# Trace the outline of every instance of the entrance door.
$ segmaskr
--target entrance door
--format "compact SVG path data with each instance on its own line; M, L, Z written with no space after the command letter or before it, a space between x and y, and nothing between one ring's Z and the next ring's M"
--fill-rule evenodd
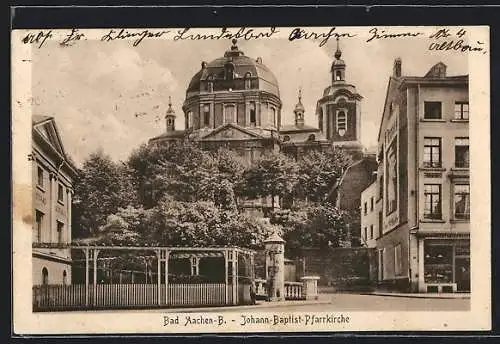
M470 258L462 258L456 257L455 262L455 280L457 284L457 291L461 291L463 292L470 291Z

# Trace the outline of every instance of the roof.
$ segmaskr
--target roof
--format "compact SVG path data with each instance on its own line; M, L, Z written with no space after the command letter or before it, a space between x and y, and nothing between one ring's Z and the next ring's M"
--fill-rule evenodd
M279 132L282 133L301 132L317 132L321 131L319 129L305 124L301 126L298 126L294 124L290 124L292 125L285 125L281 126Z
M279 89L277 80L275 76L268 67L263 64L261 58L255 59L245 56L243 52L238 49L234 40L231 50L226 51L223 57L218 58L208 63L203 62L201 68L192 78L186 91L188 95L194 92L198 92L202 91L202 83L212 78L214 85L214 91L218 88L218 84L225 84L225 65L231 63L234 67L234 80L243 79L248 72L252 80L257 80L258 88L253 87L252 90L261 90L266 91L275 95L279 98ZM240 89L237 87L233 87L234 90Z
M172 131L166 132L158 136L152 138L149 140L154 140L164 138L180 138L184 137L185 133L185 130L176 130Z
M53 117L41 115L33 115L32 118L32 125L36 125L41 124L41 123L49 120L54 119Z

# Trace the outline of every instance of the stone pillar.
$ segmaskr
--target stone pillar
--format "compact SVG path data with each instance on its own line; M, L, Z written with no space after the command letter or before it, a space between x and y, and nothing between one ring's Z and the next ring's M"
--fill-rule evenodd
M284 247L285 241L275 233L264 241L266 254L266 273L268 289L268 297L269 301L285 301L284 265Z
M67 190L67 230L66 239L69 244L71 244L72 240L72 195L73 191L69 188Z
M54 235L54 231L56 231L57 226L56 222L55 207L57 200L57 180L55 174L51 174L49 175L50 185L50 211L49 222L50 220L48 235L49 233L48 241L46 241L51 243L55 241Z
M303 283L303 296L304 296L306 300L317 300L318 298L318 288L317 283L320 278L319 276L305 276L301 278L301 279Z
M418 291L421 292L426 292L424 275L425 277L424 264L424 258L425 260L424 253L425 255L424 248L424 239L419 239L418 242Z

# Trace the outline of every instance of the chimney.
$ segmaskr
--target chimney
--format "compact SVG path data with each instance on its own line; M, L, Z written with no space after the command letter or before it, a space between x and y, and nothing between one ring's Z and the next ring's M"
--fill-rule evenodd
M394 61L393 76L397 78L398 78L402 76L402 59L398 57Z

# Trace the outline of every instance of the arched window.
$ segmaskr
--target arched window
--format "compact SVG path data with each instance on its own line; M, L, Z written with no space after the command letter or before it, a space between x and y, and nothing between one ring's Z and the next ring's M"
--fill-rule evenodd
M65 269L63 272L63 279L62 284L65 285L67 284L67 273Z
M209 127L210 125L210 106L207 104L206 103L203 107L203 122L205 127Z
M229 62L225 64L225 79L228 80L233 80L234 76L234 64L230 62Z
M250 105L250 124L253 126L257 125L256 124L256 104L255 102L251 102Z
M276 110L273 106L271 109L271 119L274 127L277 127L277 119Z
M187 114L187 119L186 128L189 129L193 127L193 112L191 111L190 110Z
M207 78L208 82L207 80L207 92L213 92L213 79L214 79L213 75L209 75Z
M315 136L316 135L312 134L310 136L309 134L308 141L315 141Z
M48 271L46 267L43 267L42 272L42 285L48 285Z
M336 81L338 81L342 80L342 75L341 71L336 71L335 77Z
M318 126L321 132L323 132L323 110L321 109L319 109L318 120Z
M343 136L345 134L347 127L347 116L345 111L343 110L341 110L337 112L337 132L338 132L340 136Z
M235 106L233 105L226 105L224 108L224 122L225 124L230 123L234 123L235 121Z

